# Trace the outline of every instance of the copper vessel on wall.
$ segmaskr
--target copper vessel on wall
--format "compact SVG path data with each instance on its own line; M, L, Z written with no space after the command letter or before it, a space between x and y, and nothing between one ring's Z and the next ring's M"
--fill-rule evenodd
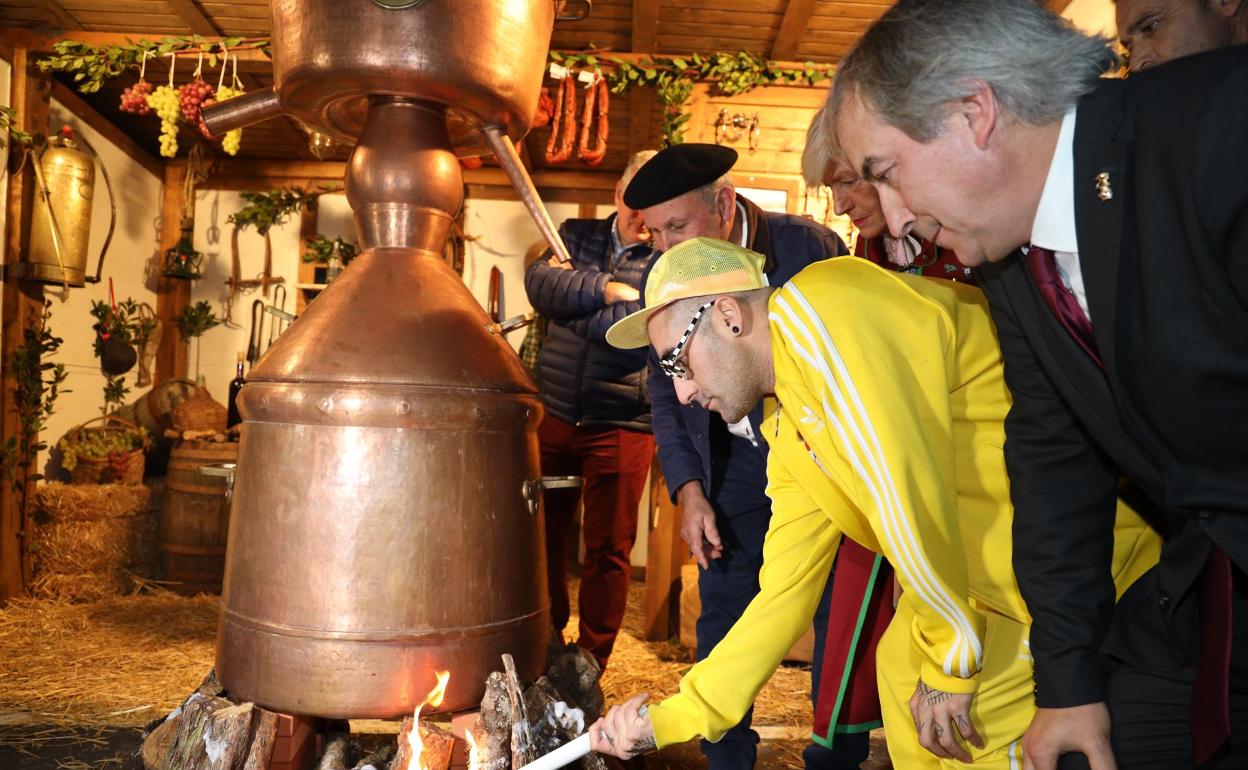
M345 183L364 251L308 308L253 369L238 401L244 421L234 488L217 657L218 675L231 694L282 712L337 718L388 718L410 712L431 688L435 668L453 672L442 711L474 707L502 652L512 653L523 678L543 670L550 633L542 517L533 502L539 470L536 429L543 411L526 369L440 254L464 189L457 155L523 136L534 111L555 11L553 0L427 0L402 10L389 10L371 0L279 0L273 4L275 88L245 101L234 99L204 114L214 132L288 112L333 135L358 138Z

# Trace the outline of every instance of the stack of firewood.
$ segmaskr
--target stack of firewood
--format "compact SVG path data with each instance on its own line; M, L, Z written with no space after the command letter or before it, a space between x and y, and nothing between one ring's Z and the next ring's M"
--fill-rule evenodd
M475 770L514 770L580 735L603 711L603 696L598 680L601 672L594 658L577 646L571 644L552 651L547 674L526 687L519 680L510 656L503 655L504 670L490 674L477 719L471 729L477 746ZM269 770L281 716L253 704L232 702L211 672L202 685L166 718L150 725L141 752L147 770ZM423 748L418 766L426 770L450 770L457 740L450 732L423 719L416 722L410 716L402 722L397 741L368 753L346 732L345 723L327 723L331 729L321 734L313 767L317 770L407 770L412 754L409 732L418 728ZM592 754L579 761L579 770L607 770L602 758Z

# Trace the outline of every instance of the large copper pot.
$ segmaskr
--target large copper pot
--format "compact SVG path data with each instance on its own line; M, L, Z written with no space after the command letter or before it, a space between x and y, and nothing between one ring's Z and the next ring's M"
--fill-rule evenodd
M527 133L538 98L556 10L554 0L428 0L397 11L370 0L337 0L328 3L305 0L274 0L272 4L274 85L221 105L229 111L209 112L206 118L212 132L279 114L289 114L343 141L353 140L363 128L370 95L414 96L448 105L446 116L453 148L461 155L480 155L487 151L480 128L487 125L499 127L514 141Z
M474 707L503 652L513 654L522 677L534 678L544 667L550 633L542 516L533 504L538 468L536 429L543 410L525 368L440 254L464 189L458 160L464 135L481 135L503 150L528 128L553 20L553 0L428 0L404 11L383 10L370 0L276 0L273 11L276 88L269 102L341 134L360 135L347 170L346 186L364 251L307 309L253 369L238 401L243 425L232 507L217 656L218 675L231 694L281 712L337 718L393 717L412 711L432 686L437 668L452 672L442 711ZM224 112L226 124L263 119L260 101Z

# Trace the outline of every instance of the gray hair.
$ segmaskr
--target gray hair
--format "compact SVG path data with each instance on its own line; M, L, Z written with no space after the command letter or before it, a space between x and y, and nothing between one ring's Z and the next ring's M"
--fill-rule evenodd
M716 180L696 189L701 195L703 203L710 208L714 208L719 192L724 189L735 189L729 173L726 173Z
M948 104L973 94L976 81L987 83L1004 110L1026 124L1042 125L1056 121L1095 86L1099 77L1118 63L1111 38L1085 35L1065 20L1042 7L1038 0L900 0L873 25L839 64L827 107L833 119L854 94L875 110L883 120L921 143L939 136Z
M627 163L620 178L622 184L622 188L627 188L633 177L642 166L658 153L654 150L644 150L633 154Z

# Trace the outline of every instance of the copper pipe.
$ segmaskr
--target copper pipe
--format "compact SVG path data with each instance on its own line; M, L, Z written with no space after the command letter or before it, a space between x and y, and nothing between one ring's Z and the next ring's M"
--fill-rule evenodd
M271 118L286 114L287 110L282 105L279 97L273 86L258 90L252 91L206 108L202 112L203 119L210 133L218 137L233 129L245 127Z
M571 257L521 160L513 142L501 129L495 126L484 126L483 132L496 158L519 194L521 200L560 262L571 262Z

